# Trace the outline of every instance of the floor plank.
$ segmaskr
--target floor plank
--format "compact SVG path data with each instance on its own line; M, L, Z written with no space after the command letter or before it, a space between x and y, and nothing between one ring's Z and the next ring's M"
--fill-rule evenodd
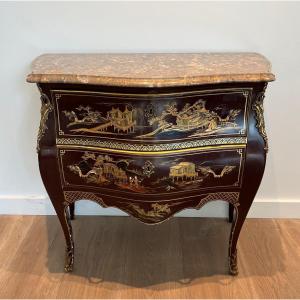
M225 219L189 218L175 218L156 226L147 226L127 217L77 217L73 224L76 249L75 271L71 274L63 273L64 251L64 240L57 218L53 216L0 216L0 298L237 298L300 298L300 220L274 219L247 219L243 228L238 245L239 274L236 278L228 275L227 248L230 225Z

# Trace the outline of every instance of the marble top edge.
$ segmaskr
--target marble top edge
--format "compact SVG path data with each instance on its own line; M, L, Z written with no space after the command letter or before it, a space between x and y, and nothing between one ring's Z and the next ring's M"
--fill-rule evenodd
M27 82L40 83L60 83L122 86L145 87L157 87L182 85L184 86L202 84L251 81L252 82L271 81L275 80L275 76L271 72L271 65L265 57L257 53L243 52L214 52L212 53L139 53L99 54L95 53L89 54L44 54L36 58L32 64L32 71L27 77Z

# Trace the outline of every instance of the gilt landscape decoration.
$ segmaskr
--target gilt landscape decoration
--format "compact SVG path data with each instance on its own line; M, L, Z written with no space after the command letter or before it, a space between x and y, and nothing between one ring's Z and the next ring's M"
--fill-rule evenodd
M89 151L76 153L76 161L72 163L63 162L66 181L74 185L87 184L98 187L106 188L138 193L165 193L176 192L212 186L224 186L237 185L239 180L242 155L236 150L225 151L229 155L227 160L228 164L224 165L221 162L224 150L221 155L215 152L183 156L152 158L128 157L116 155L101 154ZM68 157L68 150L63 158ZM69 157L73 159L74 155Z
M175 102L169 104L165 106L165 110L158 116L153 116L148 118L149 125L156 127L153 131L137 137L142 138L152 138L161 133L184 132L188 133L189 138L198 136L209 135L223 130L227 130L231 128L235 128L239 125L235 121L236 117L240 114L241 110L231 108L225 118L220 117L217 112L206 109L206 101L201 99L192 104L186 103L182 109L180 110Z
M127 209L134 215L137 215L138 218L151 224L152 223L156 223L160 222L164 220L170 216L172 212L169 204L152 203L150 208L148 210L139 206L138 204L130 203L127 205Z
M239 135L245 133L245 108L246 102L245 98L237 100L243 94L238 93L229 95L225 94L215 105L214 96L198 97L195 96L184 99L170 98L161 100L151 101L142 99L138 101L126 101L122 102L117 100L108 102L103 101L101 104L87 103L83 100L78 102L78 106L68 107L68 101L61 101L62 97L59 102L61 114L59 128L60 135L85 135L121 139L132 138L136 140L144 140L148 141L163 140L169 140L218 135L235 134Z

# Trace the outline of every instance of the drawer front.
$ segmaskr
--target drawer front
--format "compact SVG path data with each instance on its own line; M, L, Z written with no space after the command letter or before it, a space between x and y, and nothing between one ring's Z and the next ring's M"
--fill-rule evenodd
M240 187L244 161L245 147L240 148L205 150L196 152L176 152L164 154L149 155L114 153L93 150L65 149L59 150L59 160L62 178L62 183L64 187L101 189L101 190L113 193L120 193L139 196L143 195L151 197L151 195L166 195L170 198L172 194L196 192L200 190L218 188L235 188Z
M246 135L247 110L251 89L225 89L219 90L165 94L147 95L113 94L96 92L52 91L52 96L56 101L57 137L69 137L80 138L85 137L109 140L127 140L150 143L154 142L181 141L188 139L203 139L209 137L239 136Z

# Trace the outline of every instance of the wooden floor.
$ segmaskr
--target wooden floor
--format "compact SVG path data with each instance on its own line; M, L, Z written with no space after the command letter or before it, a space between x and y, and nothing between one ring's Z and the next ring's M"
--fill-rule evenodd
M176 218L156 226L146 226L128 217L78 217L73 223L76 247L75 269L72 275L63 273L64 249L64 240L56 217L0 216L0 298L7 298L300 298L300 220L250 219L246 221L240 237L238 248L238 258L240 274L235 278L227 274L227 248L229 225L226 220L220 219L186 218Z

